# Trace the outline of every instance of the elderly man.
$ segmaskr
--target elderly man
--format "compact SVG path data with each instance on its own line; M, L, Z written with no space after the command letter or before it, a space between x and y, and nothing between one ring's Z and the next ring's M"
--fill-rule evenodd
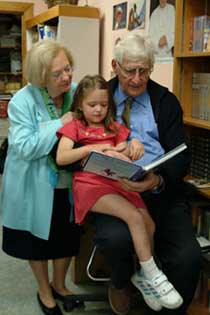
M146 164L185 141L181 107L176 97L166 88L151 80L150 75L153 69L154 61L154 49L149 40L136 33L131 33L114 47L114 58L111 63L116 76L110 82L110 87L113 92L115 101L118 121L122 123L124 114L126 97L132 97L133 101L129 112L131 137L137 137L145 145L145 155L139 160L139 164ZM157 172L150 172L142 181L134 182L124 179L120 182L126 189L140 192L156 225L155 244L154 252L160 267L177 290L181 295L184 301L181 307L175 310L169 310L163 307L158 314L165 315L169 314L184 315L193 297L197 283L201 264L201 251L194 234L191 222L190 209L183 193L183 178L186 174L190 161L189 150L186 150L166 164ZM114 313L123 315L129 312L130 304L129 283L134 270L133 250L133 243L127 226L121 221L111 216L96 214L96 243L112 267L112 283L109 289L109 301ZM157 300L166 293L161 291L161 283L158 283L156 289L158 293L154 296ZM148 308L146 314L153 314L153 311ZM149 289L148 294L154 294Z

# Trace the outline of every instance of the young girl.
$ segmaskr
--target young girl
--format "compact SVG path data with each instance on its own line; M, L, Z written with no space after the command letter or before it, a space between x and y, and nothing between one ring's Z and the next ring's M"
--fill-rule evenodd
M134 285L141 291L146 302L151 308L157 311L163 307L172 308L176 308L180 306L182 302L182 298L165 276L158 268L152 256L152 245L155 226L139 193L124 190L119 182L105 177L88 172L82 171L76 171L73 175L73 191L76 223L82 224L88 212L94 212L106 214L118 217L127 224L131 234L136 254L139 260L141 268L141 272L136 272L131 279ZM57 153L57 163L60 165L66 165L86 158L91 151L95 150L124 159L133 160L139 159L144 152L143 146L138 139L132 139L129 147L126 141L129 134L129 130L115 121L114 120L114 104L111 96L109 93L108 83L100 76L95 76L87 76L82 79L78 86L74 96L73 109L75 112L75 118L58 131L58 136L61 137ZM84 145L73 149L74 143L80 143Z

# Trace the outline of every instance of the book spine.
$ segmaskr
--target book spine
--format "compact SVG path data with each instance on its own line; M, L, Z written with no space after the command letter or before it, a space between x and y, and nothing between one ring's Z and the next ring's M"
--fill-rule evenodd
M193 51L202 51L203 49L203 28L204 16L195 16L194 19L194 23L193 40Z

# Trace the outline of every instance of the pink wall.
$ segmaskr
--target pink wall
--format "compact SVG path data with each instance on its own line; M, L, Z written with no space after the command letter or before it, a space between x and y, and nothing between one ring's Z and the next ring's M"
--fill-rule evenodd
M118 30L112 31L113 15L113 6L120 3L127 2L123 0L88 0L88 4L99 8L101 13L102 24L101 39L101 73L106 79L110 79L111 67L111 63L113 47L113 43L114 39L118 36L124 36L129 32L126 30ZM167 63L155 64L154 70L151 76L151 78L155 80L161 84L167 86L172 91L173 69L173 62ZM146 0L146 21L144 30L139 30L140 33L147 34L148 32L148 25L150 5L150 0ZM134 2L143 2L143 0L127 0L128 5ZM85 5L86 0L80 0L78 5Z
M46 10L47 10L47 6L44 1L45 0L24 0L26 1L22 0L10 0L7 2L19 2L30 3L34 3L34 15L37 15L42 12ZM1 0L0 1L1 3Z
M126 30L122 30L112 31L113 6L120 3L125 2L124 0L88 0L88 4L99 8L101 13L101 48L100 57L101 63L100 67L101 69L101 73L107 80L110 79L111 73L111 63L113 46L113 42L116 36L125 36L128 31ZM151 76L151 78L162 84L166 86L172 91L173 69L173 63L169 63L165 64L161 63L162 64L155 64L154 70ZM34 3L34 15L36 15L47 10L47 6L43 0L32 0L24 1L18 0L14 0L10 2L30 2ZM147 5L146 10L146 22L145 29L139 31L147 35L148 30L148 25L150 4L150 0L146 0ZM79 0L78 4L82 6L86 4L86 0ZM128 4L133 2L133 0L127 0Z

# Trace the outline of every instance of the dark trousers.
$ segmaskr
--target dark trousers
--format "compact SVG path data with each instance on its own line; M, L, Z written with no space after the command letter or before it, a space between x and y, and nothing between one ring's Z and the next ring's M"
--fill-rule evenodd
M202 261L200 248L196 240L192 226L190 209L188 203L178 196L172 200L170 194L162 193L159 195L145 194L143 197L154 220L156 225L155 240L155 253L163 271L167 276L170 281L182 296L184 300L183 305L177 310L170 310L164 309L157 313L162 315L171 314L177 315L186 314L186 311L193 297L197 284ZM126 224L120 220L114 217L106 215L96 214L95 219L96 232L95 241L97 245L103 254L112 268L112 281L116 288L123 288L127 286L134 271L134 262L133 257L134 249L130 233ZM158 314L149 309L147 314Z

